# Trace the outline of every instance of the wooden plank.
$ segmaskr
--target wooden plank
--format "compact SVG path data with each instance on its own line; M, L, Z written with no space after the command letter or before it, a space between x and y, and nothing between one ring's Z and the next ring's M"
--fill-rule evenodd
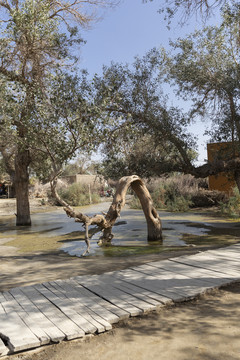
M13 352L37 347L41 345L40 341L32 332L28 327L22 320L19 315L15 312L13 308L5 298L3 293L0 293L0 299L1 305L5 313L2 312L0 315L0 330L1 338L6 339L9 349Z
M228 248L223 248L225 249L220 249L213 251L214 250L210 251L209 249L209 253L210 255L212 254L223 257L224 258L231 260L231 259L238 260L236 261L240 262L239 255L240 255L240 251L238 249Z
M33 287L40 292L46 299L50 301L51 307L53 303L55 305L52 309L52 314L54 321L61 322L61 329L66 335L68 340L82 337L86 334L81 327L76 324L82 322L82 317L78 314L69 306L67 302L61 299L54 294L45 287L40 284ZM50 306L47 304L48 308Z
M199 293L202 293L213 287L209 283L198 279L192 279L184 275L178 273L174 273L163 269L157 269L146 264L135 268L147 275L152 276L157 280L161 289L167 289L168 291L172 291L182 295L186 297L192 297Z
M228 267L232 267L235 268L240 269L240 263L239 254L237 253L238 254L229 251L225 253L221 252L212 253L211 251L209 254L209 256L218 260L222 263L224 260L224 265Z
M39 340L30 330L16 313L12 311L11 313L5 314L0 314L0 333L2 338L6 339L9 348L11 352L15 352L29 349L41 346L41 344Z
M224 260L224 266L229 266L231 267L232 265L239 266L239 260L235 258L231 258L230 253L227 257L226 254L222 254L210 252L206 254L204 254L204 253L199 256L200 259L207 261L213 262L220 265Z
M112 292L117 295L118 299L120 299L137 308L141 310L142 312L149 311L150 308L155 309L155 307L151 304L142 300L142 299L138 298L134 296L130 293L125 291L125 289L121 288L122 280L116 278L110 273L106 273L96 277L97 278L90 278L92 279L87 282L91 281L91 285L98 285L107 290L108 291Z
M88 296L92 298L92 300L98 303L99 305L115 315L120 319L118 320L123 320L129 318L130 314L130 313L117 306L97 295L86 288L84 288L87 292ZM70 279L76 281L77 283L81 285L81 281L82 283L83 279L87 279L90 277L88 276L77 276L73 278Z
M57 293L56 289L55 289L49 285L48 284L48 288L46 287L47 283L44 283L44 286L40 285L36 288L41 292L68 317L82 330L80 333L83 337L83 334L95 333L97 331L97 327L86 319L87 318L83 317L81 313L76 312L74 308L66 297L61 297L59 293L57 295ZM52 290L54 289L55 291Z
M184 300L184 295L175 288L173 289L170 288L169 283L168 284L162 279L156 277L156 276L132 269L128 269L130 270L125 270L121 271L125 274L126 279L131 283L133 283L138 286L161 295L162 296L166 298L168 298L174 301L180 301Z
M41 327L51 340L53 342L57 342L61 341L65 338L65 334L48 319L39 309L24 293L21 289L22 288L14 288L9 291L14 297L22 307L25 311L30 313L32 321L36 323Z
M2 356L6 355L10 352L8 348L6 347L4 343L1 339L0 337L0 356Z
M4 341L8 343L11 352L24 350L44 344L50 341L60 341L65 338L70 339L83 336L87 332L104 331L111 328L111 324L130 315L134 316L153 309L172 300L183 300L187 297L191 297L207 289L227 283L240 278L240 244L236 244L227 248L214 250L203 253L150 263L129 269L97 275L76 277L69 280L61 280L37 285L33 287L29 287L12 289L8 292L0 293L0 356L8 354L9 350Z
M86 280L82 282L82 279L80 284L92 292L93 292L106 300L128 312L131 316L136 316L142 313L143 311L137 307L126 301L126 299L122 297L122 293L117 289L115 289L111 287L106 284L104 284L104 286L97 285L96 278L96 276L94 280L94 277L90 277Z
M91 315L95 317L94 313L95 314L106 321L111 324L119 321L119 317L115 314L110 311L109 311L103 306L97 303L99 298L98 298L92 293L79 284L76 280L72 279L71 279L64 282L68 285L72 287L81 296L81 300L84 305L90 310L91 310Z
M227 249L225 254L222 253L221 255L218 251L210 251L201 253L196 256L195 260L200 260L212 262L220 265L224 260L224 265L228 265L227 264L231 265L232 262L234 262L237 264L239 264L239 260L236 258L231 258L230 252L228 255L227 253Z
M193 279L200 279L211 284L213 285L211 286L219 286L223 284L221 283L231 283L231 279L227 278L224 274L219 273L206 269L198 268L193 266L175 262L170 259L171 260L167 260L156 262L151 262L147 264L154 267L155 267L184 275Z
M9 313L10 312L15 311L26 325L32 332L40 341L41 345L45 345L49 343L51 339L50 338L38 325L31 317L31 315L23 310L23 309L15 299L9 292L4 292L3 295L5 297L6 301L6 306L5 306Z
M121 284L114 284L112 285L118 287L120 286L123 291L143 300L148 303L153 305L156 307L162 306L164 303L163 301L157 300L156 300L151 297L152 293L139 287L127 282L126 282L124 277L120 272L116 271L111 273L114 278L121 280ZM165 303L166 302L170 300L168 298L164 298Z
M169 305L172 301L171 299L163 296L156 293L152 293L152 292L137 286L132 283L128 282L128 280L125 275L127 274L123 272L127 271L125 270L121 270L123 271L119 271L109 272L105 274L112 274L112 276L121 279L123 285L129 288L133 289L138 292L138 291L145 295L146 296L151 300L152 300L154 305L159 304L164 304L169 303ZM78 280L79 283L83 283L84 281L89 279L89 276L76 276L78 277L74 277ZM104 307L108 306L109 302L105 302Z
M150 292L152 298L162 302L168 303L172 300L179 301L183 300L183 296L181 294L170 291L168 289L160 288L159 283L159 281L152 276L133 270L126 269L121 271L122 276L124 277L124 281L125 281L138 287L145 290Z
M127 293L120 288L121 287L116 285L121 284L121 280L119 280L108 274L101 274L103 275L99 276L95 279L90 278L92 279L90 281L92 285L98 285L107 290L115 294L118 298L139 309L143 312L149 309L152 305L141 300Z
M60 310L49 301L38 291L32 286L22 287L22 290L26 295L37 307L55 326L55 327L59 329L60 333L64 334L62 338L72 339L78 337L78 330L72 326L73 324Z
M209 261L209 257L207 261L203 259L195 259L191 257L189 258L183 256L181 257L175 258L173 261L175 262L193 266L200 268L214 271L220 273L224 274L227 278L232 280L233 281L238 280L239 278L239 271L225 267L225 264L221 263L217 262L219 263Z
M2 293L0 293L0 314L5 314L6 313L1 303L1 297Z
M141 309L144 312L157 309L156 308L156 306L146 301L146 297L142 296L136 297L134 291L127 290L126 292L126 287L124 287L122 280L115 277L110 273L106 274L102 274L100 277L101 283L97 282L103 286L106 284L119 291L120 297L125 300L129 303L134 305Z
M4 338L0 332L0 356L3 356L8 354L9 352L9 348L5 346L4 342L2 341L1 337L1 335L3 339ZM6 313L0 301L0 315L3 314L5 315ZM0 293L1 296L3 294L1 293Z
M78 291L68 284L68 281L57 280L56 282L52 282L44 284L46 286L58 296L64 296L65 300L74 310L77 313L82 317L87 325L91 329L91 333L98 331L99 332L103 332L106 330L110 330L112 327L110 323L101 318L82 303L82 298Z

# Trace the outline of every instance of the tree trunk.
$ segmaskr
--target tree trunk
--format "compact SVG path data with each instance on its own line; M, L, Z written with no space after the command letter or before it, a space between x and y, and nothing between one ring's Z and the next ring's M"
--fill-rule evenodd
M30 210L29 199L29 177L28 168L30 161L29 151L25 149L21 149L19 145L18 148L15 160L15 180L16 202L17 207L16 220L16 226L30 226L31 224Z
M234 174L234 178L239 191L240 193L240 170L235 170Z
M110 244L113 237L112 228L115 222L120 215L121 210L125 204L126 194L129 187L131 186L140 200L146 218L148 233L148 241L157 241L162 240L162 227L160 218L154 206L150 195L143 181L136 175L131 176L127 176L120 179L114 197L107 214L102 215L98 214L90 217L79 212L76 213L68 204L64 209L69 217L75 218L75 221L85 224L86 230L85 240L87 245L87 249L83 255L89 252L90 248L90 244L88 234L88 227L91 225L96 225L104 232L98 243L100 245ZM56 183L52 188L53 195L57 198L59 202L65 205L64 201L62 201L56 191Z
M148 234L148 241L151 241L162 240L162 228L161 221L157 212L153 205L153 203L150 195L148 190L145 185L140 178L139 180L133 181L131 185L132 189L134 190L138 197L141 203L143 211L144 212L147 224Z
M130 185L140 200L147 224L148 236L148 241L156 241L162 239L162 230L161 221L156 210L155 209L151 197L147 188L141 178L136 175L131 176L127 176L120 179L118 184L114 198L112 203L105 218L109 225L104 231L103 236L101 239L102 243L111 241L113 236L111 233L111 229L125 204L125 200L127 191Z

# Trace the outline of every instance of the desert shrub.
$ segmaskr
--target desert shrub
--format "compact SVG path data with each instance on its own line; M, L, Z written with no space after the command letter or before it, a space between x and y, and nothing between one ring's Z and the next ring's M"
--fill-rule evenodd
M154 204L156 208L165 208L170 211L176 212L180 212L187 211L192 205L191 196L198 191L198 182L194 177L190 175L185 175L177 174L170 177L163 177L159 179L155 179L149 187Z
M146 184L152 197L155 207L159 209L166 209L170 211L182 212L187 211L191 208L196 207L201 207L218 206L221 202L226 203L226 196L224 193L217 191L212 191L206 190L207 184L206 179L197 179L190 175L176 174L168 177L163 177L156 179L150 179L152 180ZM136 199L134 197L131 206L135 208L141 208L140 202Z
M101 202L101 199L98 193L97 192L93 192L91 195L92 201L92 203L97 203Z
M169 198L166 199L166 207L168 211L177 212L177 211L181 212L188 211L192 204L191 198L188 194L188 196L184 196L180 194L175 193L171 193Z
M128 202L129 204L132 209L141 209L141 205L140 201L136 195L135 195L131 198L130 202Z
M187 211L191 205L191 199L190 195L182 194L179 186L176 185L176 180L172 181L168 179L159 179L157 182L155 179L154 183L151 183L147 186L149 190L155 207L159 209L166 209L170 211ZM141 208L140 202L135 195L129 205L133 208Z
M166 191L164 187L164 186L161 185L159 188L157 188L151 192L152 199L155 207L158 208L166 208Z
M223 203L226 203L228 200L228 196L223 192L218 191L214 190L214 191L199 189L199 191L191 197L192 203L192 207L205 207L218 206Z
M228 201L220 203L220 207L222 214L224 214L233 218L239 218L240 216L240 193L237 187L236 186L233 190L233 196L230 196Z
M89 190L88 186L76 183L75 183L65 188L59 189L59 193L62 198L69 204L73 206L81 206L86 205L90 203ZM98 194L94 192L91 194L92 202L95 203L100 202L100 198Z
M188 211L192 204L192 202L189 196L178 195L178 196L173 197L171 200L167 200L166 203L166 207L168 211L177 212L184 212Z

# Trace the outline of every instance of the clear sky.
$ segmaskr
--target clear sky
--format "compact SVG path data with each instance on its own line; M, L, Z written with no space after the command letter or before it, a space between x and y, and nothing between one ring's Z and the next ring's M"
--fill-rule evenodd
M111 61L131 64L137 55L142 56L149 50L154 47L168 47L169 39L175 39L195 30L197 28L201 28L203 25L201 21L197 21L195 16L188 20L188 24L182 27L177 23L179 19L176 18L169 31L167 28L167 23L163 20L163 16L158 13L161 1L155 0L152 2L142 3L142 0L122 0L119 6L114 9L107 10L103 18L100 22L93 24L90 30L82 32L82 36L88 42L81 48L80 57L80 67L88 70L91 76L95 73L101 73L102 65L110 65ZM191 131L195 133L199 139L199 161L201 164L206 157L206 139L202 135L204 131L201 122L195 123ZM213 17L210 22L217 22Z
M180 36L184 36L187 32L192 31L197 27L201 27L201 22L197 22L195 18L191 18L188 25L181 27L175 23L171 27L170 31L166 28L167 23L163 20L163 16L158 13L160 5L160 1L156 0L146 3L142 3L142 0L121 0L120 5L113 9L109 9L101 21L92 25L92 29L82 32L83 37L88 43L82 47L80 55L80 62L82 67L88 69L90 73L100 72L103 64L108 65L112 61L126 63L124 62L132 63L136 55L143 55L153 47L168 46L169 38L173 39Z

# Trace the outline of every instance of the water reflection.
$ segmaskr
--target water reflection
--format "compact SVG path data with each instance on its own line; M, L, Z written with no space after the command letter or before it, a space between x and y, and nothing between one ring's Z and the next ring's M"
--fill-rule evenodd
M121 221L118 221L113 228L114 237L112 240L112 245L108 247L100 247L96 244L99 238L99 233L93 235L91 241L91 254L102 256L123 256L150 253L157 253L171 249L175 249L185 246L196 246L198 247L217 244L218 245L224 245L230 243L240 241L240 224L217 219L201 214L192 214L186 213L182 214L178 214L163 212L159 212L162 220L163 230L163 242L147 242L147 225L143 214L141 210L135 210L129 209L121 212ZM79 241L74 241L63 245L62 250L73 256L80 256L86 248L85 242Z
M114 237L112 241L112 245L107 247L100 247L96 244L101 234L91 227L90 232L92 236L91 241L91 252L90 256L125 256L139 254L156 253L185 246L207 246L215 244L222 245L239 241L240 239L240 223L212 217L207 214L195 213L190 213L178 214L163 212L159 212L162 220L163 228L163 242L147 242L147 226L143 212L139 210L126 209L122 211L121 216L113 228ZM80 256L85 251L86 247L84 240L84 230L82 226L67 217L64 211L61 208L55 211L43 213L32 214L32 227L15 227L15 219L0 219L0 244L5 244L16 247L25 252L31 252L52 249L59 249L71 256ZM81 211L90 215L108 210L109 203L105 203L87 207L81 208Z

